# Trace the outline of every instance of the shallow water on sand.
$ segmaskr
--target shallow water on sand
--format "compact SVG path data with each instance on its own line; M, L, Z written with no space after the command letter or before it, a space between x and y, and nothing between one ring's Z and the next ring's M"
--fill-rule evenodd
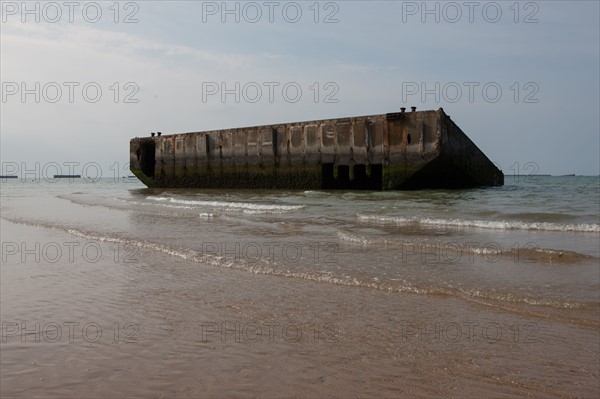
M449 191L370 192L150 190L133 181L2 182L1 205L2 260L1 277L1 396L67 396L90 397L155 396L207 397L222 396L387 396L561 396L596 397L600 392L598 380L600 355L600 198L598 177L508 177L505 187Z

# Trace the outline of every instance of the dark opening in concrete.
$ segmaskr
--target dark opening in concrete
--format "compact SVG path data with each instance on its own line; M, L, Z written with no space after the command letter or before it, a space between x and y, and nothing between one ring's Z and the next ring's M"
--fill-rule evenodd
M154 177L155 173L155 141L146 141L141 143L140 166L143 174L149 177Z
M381 190L383 187L383 168L382 164L370 164L369 167L369 172L367 175L367 169L366 165L354 165L354 180L356 189L365 190Z
M350 187L351 185L350 179L349 176L350 167L347 165L339 165L338 168L338 175L337 173L338 179L338 184L342 187Z
M337 165L337 177L334 173L336 166L332 163L327 163L321 165L322 171L322 189L329 189L367 190L382 190L382 175L383 169L381 164L370 164L370 175L367 174L367 166L364 164L359 164L352 166L353 177L350 181L350 166L346 165Z
M326 163L321 165L322 181L322 188L324 189L328 189L335 188L334 165L333 163Z

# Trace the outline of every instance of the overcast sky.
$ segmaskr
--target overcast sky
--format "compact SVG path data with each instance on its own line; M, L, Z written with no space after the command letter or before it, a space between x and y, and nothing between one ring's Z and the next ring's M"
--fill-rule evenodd
M599 175L600 163L599 1L463 2L342 1L183 2L140 1L128 2L40 2L2 1L1 46L1 159L3 166L15 162L31 169L35 163L96 162L107 177L113 176L107 165L126 166L130 138L161 130L164 134L327 118L396 112L402 106L444 110L505 174L529 174L534 164L538 173Z

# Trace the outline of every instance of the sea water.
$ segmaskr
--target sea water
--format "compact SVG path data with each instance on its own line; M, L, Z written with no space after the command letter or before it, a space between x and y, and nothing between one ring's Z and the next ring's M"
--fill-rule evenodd
M147 189L135 179L2 180L1 185L2 266L1 271L2 396L41 396L116 397L140 395L189 397L240 396L517 396L595 396L599 395L600 259L600 177L507 176L503 187L450 190L389 191L308 191Z

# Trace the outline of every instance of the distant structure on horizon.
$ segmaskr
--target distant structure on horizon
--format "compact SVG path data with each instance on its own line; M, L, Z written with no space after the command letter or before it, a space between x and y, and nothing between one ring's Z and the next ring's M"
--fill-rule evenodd
M147 187L182 188L312 189L356 189L383 190L433 188L457 188L504 185L504 175L442 110L416 111L416 107L412 107L412 113L403 108L399 112L366 116L288 123L210 131L135 138L130 141L130 169Z

